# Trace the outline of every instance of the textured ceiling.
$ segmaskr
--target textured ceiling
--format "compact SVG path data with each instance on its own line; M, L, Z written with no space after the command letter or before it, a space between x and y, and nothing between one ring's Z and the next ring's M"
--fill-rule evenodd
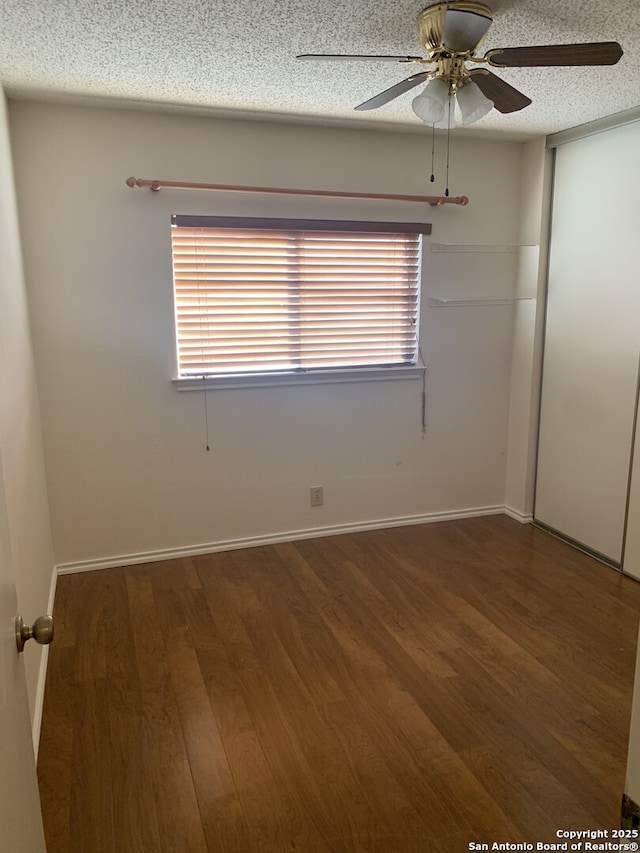
M353 113L354 106L421 69L416 65L370 62L302 62L295 59L297 53L357 53L425 55L417 36L416 17L429 0L346 0L321 5L304 0L266 0L257 4L234 0L0 0L0 80L10 97L70 99L105 98L189 106L225 113L231 110L339 122L354 121L366 126L426 127L411 113L411 100L421 89L406 93L378 110ZM472 127L475 132L503 133L513 138L552 133L640 105L640 0L487 0L495 18L484 44L484 48L618 40L626 53L616 66L599 68L547 68L494 71L533 99L533 104L520 112L504 116L495 110Z

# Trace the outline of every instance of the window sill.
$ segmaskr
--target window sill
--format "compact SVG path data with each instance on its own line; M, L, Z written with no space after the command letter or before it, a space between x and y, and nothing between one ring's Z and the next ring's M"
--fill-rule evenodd
M212 390L307 385L398 380L409 380L421 378L427 368L419 365L385 368L358 368L312 372L272 373L219 376L197 377L179 377L171 380L178 391Z

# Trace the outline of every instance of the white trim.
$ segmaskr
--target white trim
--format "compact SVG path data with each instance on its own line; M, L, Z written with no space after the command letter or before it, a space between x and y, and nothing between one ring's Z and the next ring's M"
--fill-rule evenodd
M566 143L575 141L603 132L640 121L640 106L639 106L590 122L548 135L546 139L546 149L552 149Z
M533 515L530 513L523 513L511 507L505 505L504 510L504 514L511 518L524 524L533 523Z
M32 735L34 752L36 760L38 756L41 727L44 705L46 680L49 651L49 645L45 645L42 649L38 678L37 682L32 725ZM48 600L46 613L53 615L58 572L55 565L52 570Z
M263 387L331 384L349 382L359 382L418 379L426 369L422 364L395 367L373 368L357 368L311 372L293 372L224 375L209 375L205 377L178 377L171 380L178 391L201 391L205 388L211 390Z
M279 533L229 540L225 540L188 546L59 564L56 568L58 575L62 575L167 560L272 544L394 527L406 526L484 516L501 514L505 512L505 506L486 506L454 511L446 511L417 516L407 516L293 531L284 531Z

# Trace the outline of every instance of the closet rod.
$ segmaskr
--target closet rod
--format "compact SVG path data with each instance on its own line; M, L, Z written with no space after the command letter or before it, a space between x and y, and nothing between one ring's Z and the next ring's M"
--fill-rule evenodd
M427 203L433 206L440 206L446 204L468 205L469 199L465 196L456 197L438 196L424 196L393 194L359 193L335 191L290 189L270 187L247 186L180 182L153 180L130 177L125 182L130 188L147 187L156 192L164 188L169 189L177 189L267 194L313 196L317 197L359 199L388 200Z

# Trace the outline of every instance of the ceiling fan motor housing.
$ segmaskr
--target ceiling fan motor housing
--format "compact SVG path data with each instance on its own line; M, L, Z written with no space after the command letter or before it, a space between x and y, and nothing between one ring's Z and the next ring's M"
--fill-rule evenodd
M420 40L430 55L431 60L437 62L437 71L430 76L439 77L447 82L452 94L471 78L464 65L473 55L492 23L491 11L486 5L468 0L460 0L460 2L451 2L439 3L428 7L421 12L418 18L418 27Z
M486 5L470 0L460 0L460 2L448 2L435 4L424 9L418 17L419 37L426 50L430 53L444 49L456 53L473 53L492 23L491 11Z

